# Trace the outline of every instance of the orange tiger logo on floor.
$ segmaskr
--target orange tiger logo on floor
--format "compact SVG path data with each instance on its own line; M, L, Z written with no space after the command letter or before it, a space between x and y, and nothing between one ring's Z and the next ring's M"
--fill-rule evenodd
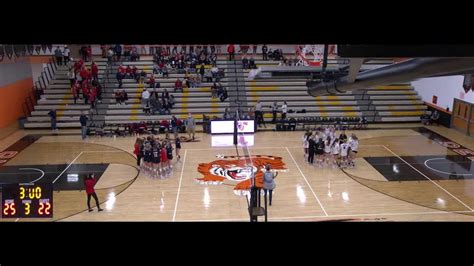
M199 164L198 170L204 177L194 179L201 184L221 184L227 180L233 183L237 182L234 188L235 194L242 195L251 188L251 180L252 170L255 174L256 182L257 187L263 187L263 175L266 165L270 165L272 170L272 171L279 170L286 170L285 164L283 162L281 157L279 157L268 155L262 155L242 156L239 158L236 156L218 156L219 160L211 161L213 162ZM251 166L247 165L251 162Z

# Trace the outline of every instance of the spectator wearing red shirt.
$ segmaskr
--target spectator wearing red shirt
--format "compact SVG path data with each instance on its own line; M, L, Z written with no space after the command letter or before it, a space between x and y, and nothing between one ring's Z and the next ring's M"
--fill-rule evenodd
M229 56L229 60L231 60L235 59L235 48L233 44L229 44L227 50Z
M82 91L85 105L86 104L88 104L89 96L88 98L89 92L88 84L87 82L83 82L82 85Z
M93 210L90 205L91 196L92 197L93 197L95 201L99 212L104 210L100 208L99 201L96 193L94 187L96 183L96 179L94 178L94 174L88 174L88 175L84 180L85 189L87 194L87 203L89 212L92 212Z
M154 90L155 86L155 79L153 74L152 74L149 79L149 84L151 89L152 87Z
M126 72L126 68L122 65L124 64L121 64L118 69L118 70L123 76Z
M181 90L181 92L184 92L183 89L182 81L178 78L175 83L174 92L176 92L176 90Z
M74 104L76 104L76 102L79 97L79 91L80 87L79 82L76 81L71 88L72 93L74 100Z
M126 76L127 78L131 78L132 68L130 66L129 64L125 70Z
M91 70L92 74L92 78L95 80L98 80L98 67L94 61L92 63Z
M131 69L131 77L136 80L137 78L137 77L138 73L137 75L138 70L136 66L133 66Z
M91 45L89 45L86 49L87 61L88 61L92 59L92 52Z
M84 66L80 72L80 76L82 79L82 81L87 81L89 77L89 73L86 67Z

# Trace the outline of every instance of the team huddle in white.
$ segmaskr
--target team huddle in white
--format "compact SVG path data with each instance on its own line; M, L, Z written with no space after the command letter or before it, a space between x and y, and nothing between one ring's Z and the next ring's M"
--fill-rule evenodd
M351 167L350 168L355 166L354 162L355 156L358 151L359 142L357 136L353 133L349 139L343 129L338 138L336 135L336 129L332 126L326 126L313 131L314 132L308 131L303 135L303 143L305 160L310 164L320 167L332 166L334 168L337 166L341 168Z

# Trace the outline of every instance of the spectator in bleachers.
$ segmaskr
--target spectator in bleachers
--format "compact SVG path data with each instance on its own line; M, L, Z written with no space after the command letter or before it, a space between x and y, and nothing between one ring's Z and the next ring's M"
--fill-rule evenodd
M163 110L166 114L170 114L170 108L169 99L167 98L163 98L162 101L162 106Z
M156 114L154 113L159 112L161 116L161 107L162 109L161 103L158 98L153 95L150 99L150 103L152 114Z
M122 94L121 91L117 90L114 94L115 98L117 104L122 104L123 100Z
M88 118L85 111L84 110L81 114L80 119L81 128L81 132L82 140L84 140L86 138L87 134L87 122Z
M58 65L61 66L62 66L63 57L63 53L59 47L58 45L54 52L55 57Z
M240 52L245 55L248 53L248 49L250 48L249 45L239 45L239 52Z
M51 127L52 131L57 131L56 121L57 117L56 109L52 109L48 114L51 118Z
M249 69L257 69L257 67L255 61L253 57L251 57L249 61Z
M126 67L122 64L120 64L118 68L118 72L122 74L123 75L127 74L126 73Z
M75 74L72 68L71 67L68 71L67 75L70 81L71 86L74 86L75 80L76 82Z
M143 84L147 76L147 74L143 68L141 72L140 71L139 79L139 83L142 84Z
M155 89L155 79L153 74L152 74L149 79L149 83L150 87L151 88Z
M125 78L130 79L132 78L132 69L130 65L128 65L125 70Z
M96 88L91 88L91 90L89 90L88 98L90 103L90 107L92 109L90 110L95 109L95 105L97 90Z
M437 110L433 110L435 111L431 114L430 121L430 123L433 124L439 125L439 121L438 123L439 117L439 112Z
M155 62L153 66L153 74L161 74L160 72L159 65Z
M218 87L215 81L214 83L211 87L211 98L217 98L218 92Z
M235 48L233 44L229 44L227 50L229 57L229 61L235 59Z
M242 60L242 64L244 69L248 69L249 67L249 61L245 56Z
M183 87L182 82L178 77L175 83L174 90L175 93L177 90L181 90L181 92L185 92L183 91Z
M209 58L209 63L213 65L217 63L217 55L213 53L212 53L210 57Z
M71 91L74 99L74 104L76 104L76 102L79 97L80 88L80 84L77 80L76 83L75 81L71 87Z
M215 78L218 82L219 74L219 68L215 65L213 65L211 69L211 73L214 80Z
M130 57L130 61L135 61L139 60L139 56L140 57L138 53L138 51L136 47L133 47L131 51Z
M94 80L98 80L98 68L97 64L93 61L92 62L91 71L92 77Z
M82 84L82 90L84 102L85 104L89 104L88 103L89 97L88 99L89 92L88 83L85 81L83 81Z
M255 106L255 118L258 126L260 126L262 123L266 129L266 125L264 119L264 115L262 107L262 103L259 101L258 100Z
M268 60L268 56L267 52L268 54L268 49L266 45L264 44L262 47L262 60Z
M273 123L277 122L276 121L277 113L278 109L278 105L276 101L275 101L271 107L272 115L273 115L272 122Z
M138 83L138 70L136 66L134 66L136 65L132 66L131 71L131 78L137 81Z
M202 79L204 79L205 70L205 66L204 63L202 63L199 70L199 74L200 74Z
M67 45L65 45L62 53L64 64L68 65L70 61L70 51Z
M121 60L122 52L122 48L120 44L116 44L114 48L114 51L117 58L117 61L120 61Z
M212 82L212 74L210 69L207 69L204 76L205 76L206 82Z
M256 55L257 51L257 46L255 43L253 46L253 55Z
M162 74L164 79L164 77L168 78L169 76L168 68L167 68L166 64L165 64L162 69Z
M164 99L169 100L170 96L169 95L169 91L168 93L167 89L164 89L164 91L162 93L161 97L162 101L166 100Z
M128 93L124 90L122 90L121 94L122 98L122 102L126 105L129 98L128 97Z
M91 45L88 45L85 50L86 52L86 60L87 62L92 60L92 50Z
M146 106L149 102L150 96L150 92L146 89L144 89L142 93L142 102L143 106Z
M89 74L90 75L88 70L86 66L84 65L80 72L81 80L84 81L88 81L89 78Z
M119 84L119 88L123 87L122 86L123 78L123 76L119 70L116 74L116 78Z
M112 62L115 54L113 49L111 48L109 48L107 54L108 64L110 65Z
M169 102L170 108L174 108L173 107L175 103L175 99L174 95L170 95Z
M220 101L223 102L228 98L228 93L226 88L224 88L220 97Z
M281 119L286 119L286 117L288 110L287 102L285 100L284 103L282 106L282 114Z
M210 45L210 50L211 54L214 54L216 49L215 45Z
M146 116L147 114L147 116L151 115L151 108L148 102L144 107L143 110Z

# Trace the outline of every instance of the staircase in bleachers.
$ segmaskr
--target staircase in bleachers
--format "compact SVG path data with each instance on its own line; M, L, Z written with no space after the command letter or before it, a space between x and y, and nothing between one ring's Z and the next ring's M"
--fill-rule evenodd
M66 66L59 66L50 84L44 89L44 93L38 101L32 112L30 117L28 117L24 128L31 129L43 129L51 127L51 119L48 115L48 112L53 109L56 109L57 113L57 128L80 128L79 117L84 110L88 115L90 112L90 104L84 104L83 100L78 99L75 105L70 86L70 82L67 76L67 70ZM96 61L99 71L99 81L104 77L105 70L107 65L105 61ZM90 67L90 61L85 64Z

